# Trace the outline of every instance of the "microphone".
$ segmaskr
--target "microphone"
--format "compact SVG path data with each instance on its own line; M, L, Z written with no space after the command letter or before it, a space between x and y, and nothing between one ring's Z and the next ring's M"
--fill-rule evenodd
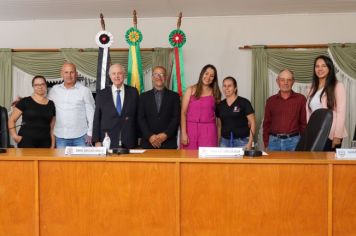
M257 157L262 156L262 151L258 150L255 149L255 147L251 150L245 150L244 152L244 156L253 157ZM254 138L254 134L250 128L250 133L252 136L252 138Z
M4 133L4 132L8 132L11 128L12 129L23 126L27 123L23 122L22 123L13 127L8 128L4 130L0 130L0 135ZM0 153L6 153L7 151L7 149L5 148L0 148ZM8 139L7 142L9 142L9 134L7 138Z
M129 154L129 149L126 148L122 146L121 135L121 129L119 133L119 137L118 144L119 144L118 148L113 148L112 151L113 154Z

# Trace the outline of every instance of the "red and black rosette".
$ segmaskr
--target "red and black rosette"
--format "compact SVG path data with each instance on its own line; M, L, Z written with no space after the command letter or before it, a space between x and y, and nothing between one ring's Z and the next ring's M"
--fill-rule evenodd
M98 46L102 48L108 48L112 45L113 41L113 36L110 32L106 31L101 31L97 33L95 40Z
M180 29L176 29L172 31L169 36L169 41L172 47L176 47L180 48L184 45L186 41L186 37L185 33L181 30Z

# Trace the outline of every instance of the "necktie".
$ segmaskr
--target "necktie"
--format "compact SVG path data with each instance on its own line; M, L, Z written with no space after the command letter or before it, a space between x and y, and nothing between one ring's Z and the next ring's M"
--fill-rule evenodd
M156 91L155 96L156 105L157 107L157 111L160 112L160 108L162 101L162 91Z
M116 105L116 109L119 115L121 115L121 99L120 94L121 90L117 90Z

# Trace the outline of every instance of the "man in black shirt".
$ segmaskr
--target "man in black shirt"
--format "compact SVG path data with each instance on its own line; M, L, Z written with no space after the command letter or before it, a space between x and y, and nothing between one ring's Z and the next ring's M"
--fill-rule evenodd
M177 132L180 121L180 102L179 95L175 92L169 90L165 87L166 75L166 69L161 66L155 66L152 71L152 75L153 89L141 94L139 100L138 121L142 135L141 146L147 149L152 148L173 149L177 149Z

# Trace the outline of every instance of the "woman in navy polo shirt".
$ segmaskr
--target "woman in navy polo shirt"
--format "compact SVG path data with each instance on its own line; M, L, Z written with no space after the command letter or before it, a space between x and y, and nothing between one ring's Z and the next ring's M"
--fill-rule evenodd
M237 83L234 78L229 76L223 80L223 92L226 98L217 105L216 111L216 115L218 119L218 134L219 142L221 147L242 147L246 149L251 149L256 126L255 119L254 110L251 105L250 101L245 98L238 96Z

